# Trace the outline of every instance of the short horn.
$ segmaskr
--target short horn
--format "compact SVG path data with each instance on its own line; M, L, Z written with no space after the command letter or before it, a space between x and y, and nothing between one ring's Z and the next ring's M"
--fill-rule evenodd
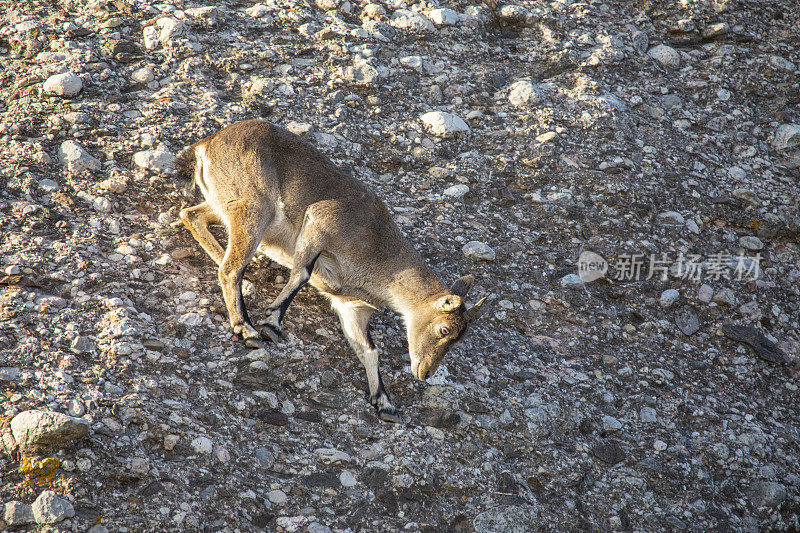
M487 299L487 297L483 297L472 307L467 310L464 314L464 319L468 322L474 321L476 319L480 316L480 310L483 305Z

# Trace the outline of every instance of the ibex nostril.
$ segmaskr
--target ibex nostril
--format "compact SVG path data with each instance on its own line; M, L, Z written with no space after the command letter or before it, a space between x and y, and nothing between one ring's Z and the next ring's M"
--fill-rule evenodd
M430 376L430 370L426 371L424 378L426 381Z

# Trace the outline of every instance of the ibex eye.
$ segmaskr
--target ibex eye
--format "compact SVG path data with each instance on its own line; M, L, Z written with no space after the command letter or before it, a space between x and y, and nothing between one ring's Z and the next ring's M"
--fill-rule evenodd
M450 330L446 326L442 326L439 328L439 332L442 337L444 337L450 334Z

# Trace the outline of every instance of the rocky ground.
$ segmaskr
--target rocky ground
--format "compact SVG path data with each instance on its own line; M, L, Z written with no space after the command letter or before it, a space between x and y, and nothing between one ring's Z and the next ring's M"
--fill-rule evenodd
M791 530L800 530L800 414L798 406L800 239L800 81L800 7L792 0L522 2L518 5L340 0L244 2L0 0L0 431L0 530L140 531L268 531ZM185 229L172 227L180 207L199 202L173 180L171 166L177 150L235 120L266 117L304 136L379 192L428 263L448 282L467 272L476 276L476 296L491 295L491 308L428 385L410 375L401 323L387 311L373 321L385 379L404 420L395 426L378 421L365 396L366 380L323 299L306 288L286 315L287 344L249 352L230 333L213 265ZM253 261L245 286L252 316L261 315L286 278L286 272L264 259ZM590 250L612 263L605 278L585 283L578 275L579 255ZM639 276L632 269L634 254L645 260Z

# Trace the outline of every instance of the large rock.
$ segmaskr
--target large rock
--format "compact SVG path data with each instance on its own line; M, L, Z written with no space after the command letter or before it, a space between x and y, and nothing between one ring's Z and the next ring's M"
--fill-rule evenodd
M800 125L794 124L782 124L777 130L772 143L774 148L780 151L789 150L796 148L800 145Z
M41 493L32 505L33 515L37 524L54 524L60 522L65 519L75 516L74 508L70 502L60 497L55 492L47 490Z
M437 136L444 137L449 137L463 131L471 130L464 120L457 116L449 113L438 111L433 111L424 114L420 117L425 126L428 131Z
M776 482L758 481L751 485L749 490L750 500L754 507L761 508L761 507L776 508L780 506L787 497L787 493L786 488L781 484Z
M676 68L680 66L681 60L680 54L672 47L665 45L659 45L652 48L647 52L649 56L663 66L671 68Z
M101 162L92 156L78 143L72 140L68 140L61 143L58 153L59 159L62 164L66 165L69 170L75 172L80 172L84 170L100 170L102 166Z
M134 164L141 168L154 171L165 171L173 168L176 158L174 154L164 150L146 150L137 152L133 156L133 160Z
M88 425L61 413L36 410L29 410L18 414L12 419L10 424L12 435L21 452L25 453L44 452L82 438L88 434Z
M83 84L82 79L77 75L68 72L51 76L44 82L43 87L45 93L61 96L71 97L76 95L81 91Z

